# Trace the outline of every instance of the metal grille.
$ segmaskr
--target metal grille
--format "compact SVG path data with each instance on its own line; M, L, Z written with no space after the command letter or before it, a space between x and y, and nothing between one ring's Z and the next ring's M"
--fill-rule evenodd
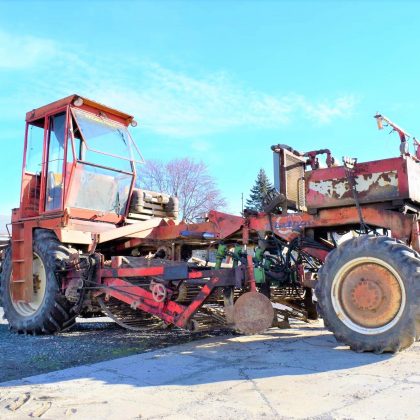
M284 192L288 201L288 207L297 210L303 210L305 207L305 184L304 180L305 164L303 159L283 149L283 159L285 183L285 190Z

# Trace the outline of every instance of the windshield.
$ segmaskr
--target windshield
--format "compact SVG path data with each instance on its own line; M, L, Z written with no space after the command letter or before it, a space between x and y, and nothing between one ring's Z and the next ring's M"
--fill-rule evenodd
M99 116L77 109L73 108L73 135L77 165L73 177L69 198L69 205L74 207L103 212L114 212L118 214L124 214L127 206L130 188L134 174L134 165L138 162L142 162L142 157L125 126L103 116Z
M132 179L132 175L121 173L87 164L79 163L74 171L72 181L72 187L70 191L68 203L72 207L96 211L103 213L114 213L120 215L125 213Z
M78 109L73 109L74 115L78 126L73 130L77 138L77 130L80 130L81 138L78 136L84 143L80 149L78 159L100 165L130 172L132 172L131 160L136 160L133 155L133 148L134 144L130 136L126 127L107 118L88 113Z

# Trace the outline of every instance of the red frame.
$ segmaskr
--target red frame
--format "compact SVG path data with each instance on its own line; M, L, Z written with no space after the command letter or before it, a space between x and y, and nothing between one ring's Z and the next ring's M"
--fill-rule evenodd
M133 268L120 268L121 257L112 257L112 268L101 268L98 273L98 286L102 285L101 289L96 292L96 297L105 294L106 298L111 296L130 305L131 307L145 311L158 317L168 324L173 324L181 328L186 328L189 321L205 302L215 288L220 287L238 287L235 271L240 269L228 269L204 271L190 271L185 279L204 279L203 287L191 303L187 306L182 305L173 301L166 299L160 303L154 300L152 293L127 281L120 277L151 277L164 275L165 270L164 266ZM253 276L253 266L252 263L250 269L248 269L241 285L243 288L246 283L251 290L256 290L255 280ZM70 273L68 281L72 281L72 276Z

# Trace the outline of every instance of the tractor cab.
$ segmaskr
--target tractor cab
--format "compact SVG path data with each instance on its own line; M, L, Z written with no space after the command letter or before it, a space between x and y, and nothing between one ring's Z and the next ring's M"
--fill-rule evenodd
M127 213L128 202L137 172L137 165L143 162L140 152L129 134L127 127L134 122L133 117L78 96L74 95L27 113L24 163L22 180L21 205L22 217L36 217L64 211L65 207L70 209L72 216L84 219L94 219L112 222L116 222Z
M20 212L20 218L47 217L67 211L72 218L118 223L126 219L130 214L138 219L144 208L139 208L138 203L142 198L152 196L157 201L162 194L134 190L135 181L139 171L139 165L144 162L139 150L128 130L129 125L137 125L132 116L121 112L77 95L73 95L27 113L24 162L23 167ZM165 195L160 201L162 205L167 204L170 200ZM168 217L174 217L174 204ZM161 207L159 216L167 216ZM130 201L134 196L134 203Z

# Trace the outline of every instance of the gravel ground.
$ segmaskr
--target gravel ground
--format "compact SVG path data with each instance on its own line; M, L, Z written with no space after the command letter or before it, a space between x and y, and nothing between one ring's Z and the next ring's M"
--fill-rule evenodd
M108 318L98 318L94 320L80 320L71 331L52 336L28 336L20 335L9 332L7 322L3 319L3 311L0 307L0 382L23 378L29 376L86 364L90 364L158 349L199 339L229 334L229 331L213 331L209 333L191 333L179 330L142 333L124 330Z

